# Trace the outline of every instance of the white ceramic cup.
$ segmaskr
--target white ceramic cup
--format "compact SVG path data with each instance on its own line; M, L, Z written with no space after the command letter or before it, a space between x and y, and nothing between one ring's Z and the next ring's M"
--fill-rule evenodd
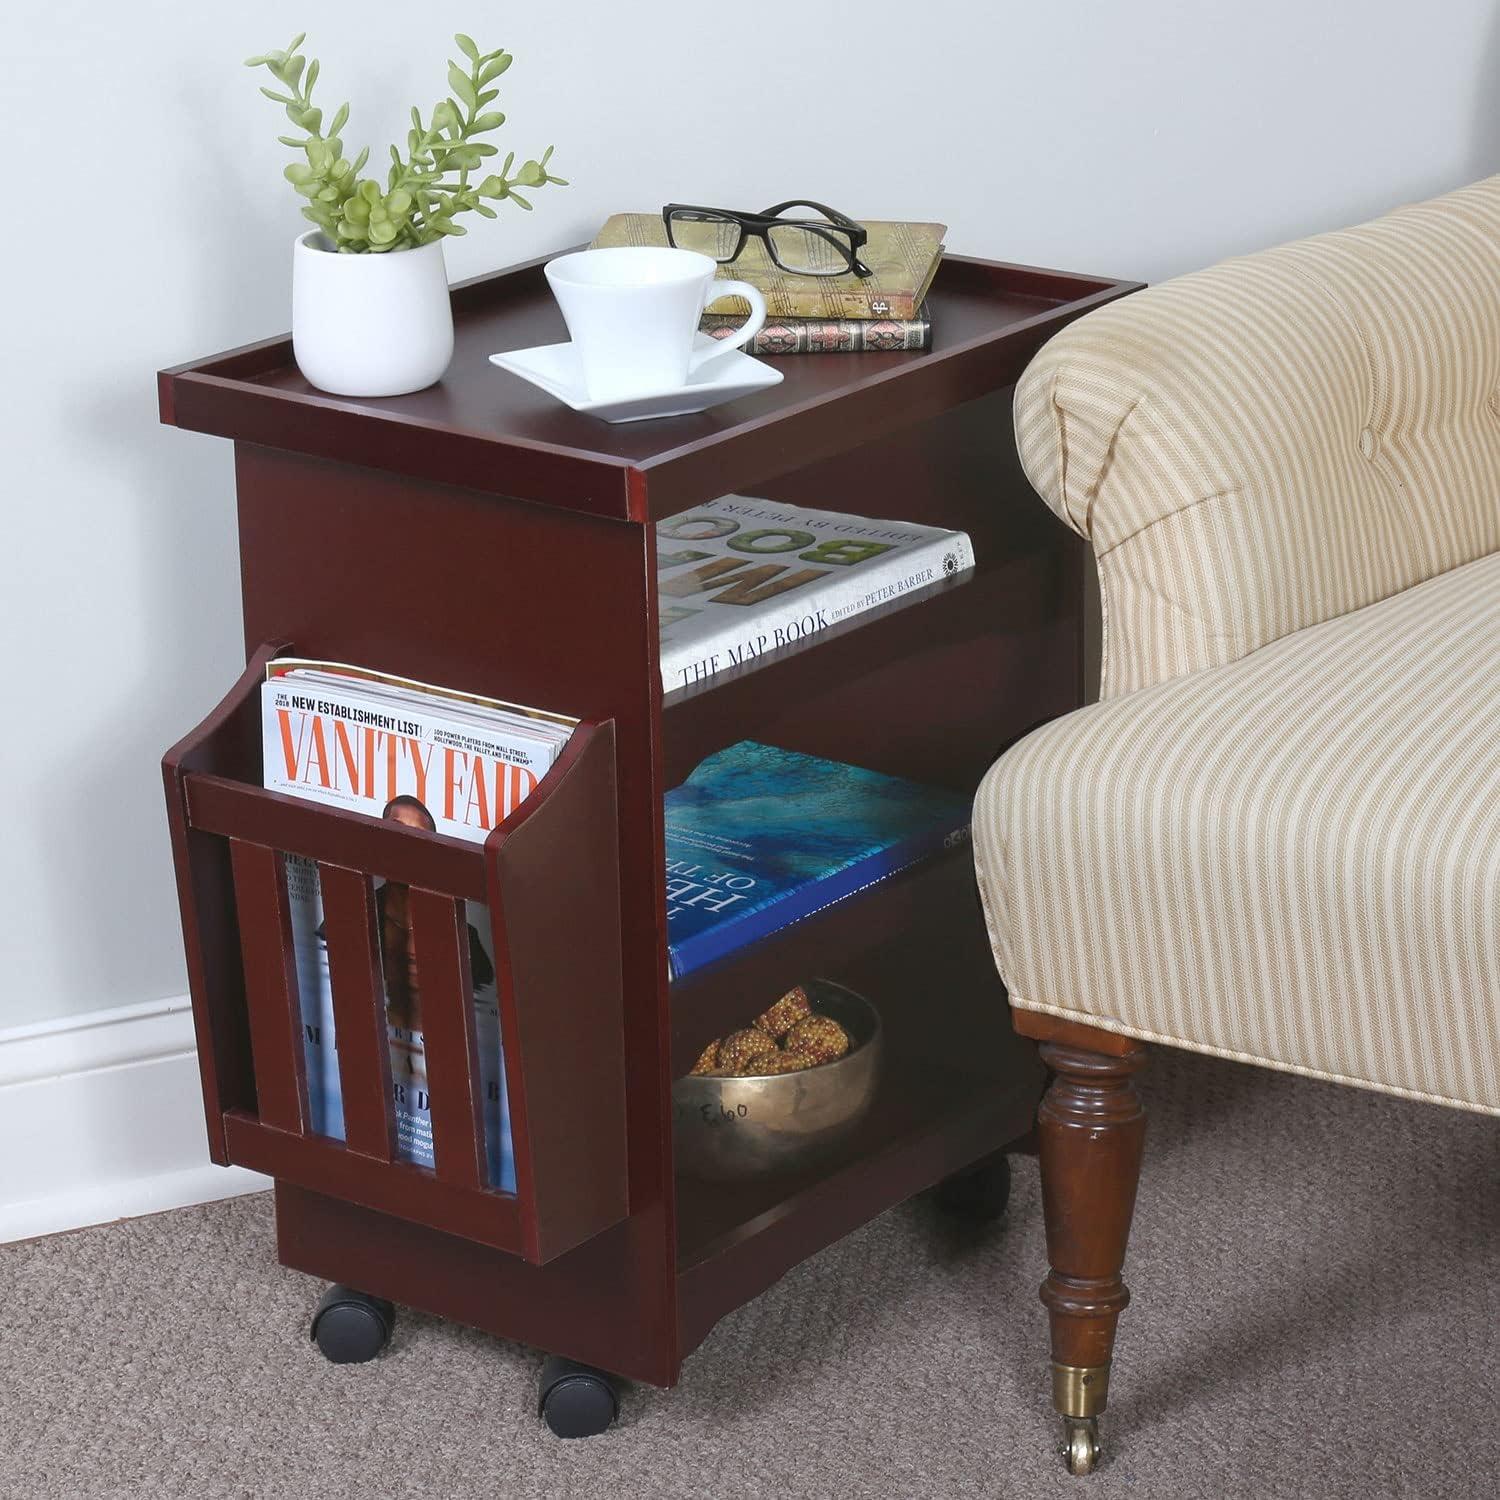
M704 362L749 342L766 321L766 305L759 290L742 281L716 279L717 265L710 257L686 250L662 247L615 247L574 252L549 262L544 271L565 319L591 400L610 400L680 388ZM693 347L705 305L730 294L744 298L752 308L750 317L736 332L707 349Z

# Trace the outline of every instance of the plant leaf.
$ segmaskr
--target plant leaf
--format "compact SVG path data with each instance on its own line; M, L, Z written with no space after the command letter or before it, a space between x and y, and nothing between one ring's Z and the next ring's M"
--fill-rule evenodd
M448 81L450 87L469 109L475 109L477 102L477 93L471 78L459 69L456 64L450 62L448 72Z
M337 110L330 125L328 133L330 137L337 137L349 118L349 104L345 101Z
M478 116L469 127L471 134L482 133L499 128L505 121L505 115L501 112L489 112Z
M503 52L484 66L479 73L479 82L481 86L492 81L507 70L513 61L513 55Z
M454 35L454 42L471 62L478 62L481 55L475 43L467 35L460 33Z
M286 95L278 93L265 86L260 86L260 91L266 98L285 106L292 106L295 101Z

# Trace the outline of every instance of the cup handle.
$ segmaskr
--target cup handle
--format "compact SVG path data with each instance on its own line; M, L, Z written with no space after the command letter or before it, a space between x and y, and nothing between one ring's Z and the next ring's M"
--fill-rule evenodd
M767 320L767 308L762 292L745 281L712 279L708 284L705 296L705 308L722 297L738 295L750 304L751 312L747 321L727 337L715 341L712 349L695 349L690 357L689 372L695 371L707 361L729 351L740 348L751 341Z

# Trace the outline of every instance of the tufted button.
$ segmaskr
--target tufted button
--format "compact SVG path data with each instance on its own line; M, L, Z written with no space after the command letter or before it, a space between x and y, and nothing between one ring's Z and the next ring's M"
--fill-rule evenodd
M1378 444L1376 435L1372 429L1367 427L1361 431L1358 442L1359 450L1362 456L1368 460L1372 460L1375 456Z

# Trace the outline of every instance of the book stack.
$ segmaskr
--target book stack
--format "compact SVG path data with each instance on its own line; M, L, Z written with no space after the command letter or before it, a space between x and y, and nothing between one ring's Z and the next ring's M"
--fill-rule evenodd
M771 260L762 241L748 236L737 260L719 268L720 278L745 280L764 294L769 317L745 352L760 355L921 350L931 347L932 327L925 301L943 251L944 224L862 220L869 237L860 254L874 275L800 276L780 270ZM629 213L610 217L591 247L667 246L667 231L660 215ZM723 337L742 324L749 310L742 298L730 296L713 303L701 326L710 336Z

